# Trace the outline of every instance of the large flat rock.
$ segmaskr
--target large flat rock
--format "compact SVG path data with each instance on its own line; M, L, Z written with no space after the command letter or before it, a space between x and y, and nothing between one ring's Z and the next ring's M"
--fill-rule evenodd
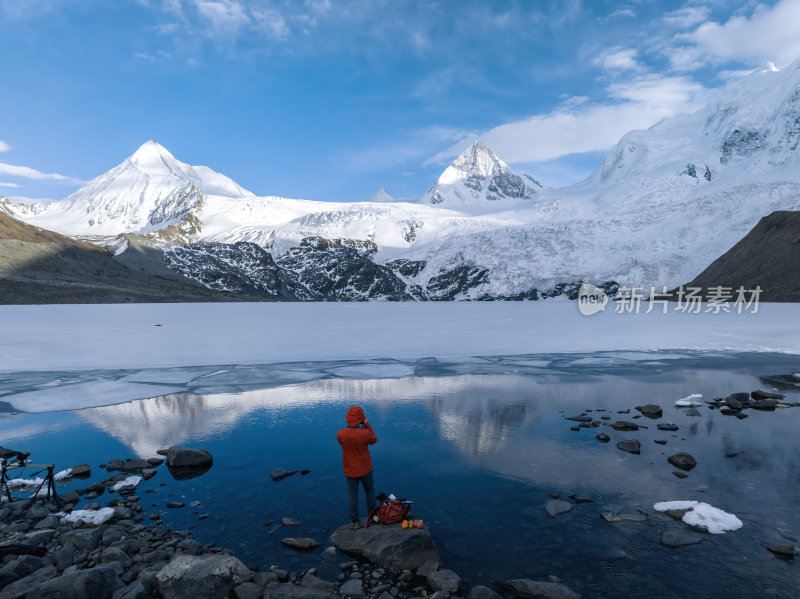
M363 558L375 564L401 569L416 569L429 560L440 562L439 554L427 528L419 529L402 529L400 524L379 525L353 530L348 525L340 526L329 538L336 548L346 554Z

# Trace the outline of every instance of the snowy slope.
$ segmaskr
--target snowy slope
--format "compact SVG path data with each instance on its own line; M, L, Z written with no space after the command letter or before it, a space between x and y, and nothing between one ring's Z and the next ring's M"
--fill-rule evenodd
M800 62L780 71L768 66L723 89L698 112L664 120L651 128L626 134L585 182L561 189L542 188L529 176L516 173L478 141L455 160L418 202L391 201L383 189L366 202L338 203L255 196L212 170L183 164L154 142L148 142L127 160L62 201L45 206L26 207L3 202L0 208L32 224L76 236L113 236L123 232L160 233L153 241L161 244L210 241L220 243L253 242L270 251L277 260L308 237L370 241L379 249L371 258L378 265L402 265L396 272L410 289L431 290L443 298L534 297L565 283L615 281L626 285L672 287L690 280L744 236L762 217L776 210L800 210ZM163 233L170 227L182 233L172 237Z

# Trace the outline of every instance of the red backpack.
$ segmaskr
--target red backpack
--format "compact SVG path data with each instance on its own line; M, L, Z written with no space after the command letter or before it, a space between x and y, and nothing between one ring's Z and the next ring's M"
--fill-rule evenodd
M377 518L377 522L381 524L391 524L398 523L405 519L410 509L410 504L397 500L389 503L379 505L369 514L366 526L368 527L376 522L375 518Z

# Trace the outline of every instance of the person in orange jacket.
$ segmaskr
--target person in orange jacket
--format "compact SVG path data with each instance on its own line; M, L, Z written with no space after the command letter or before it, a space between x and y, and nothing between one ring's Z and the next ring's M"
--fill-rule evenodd
M358 515L358 498L359 482L363 486L366 495L367 515L373 510L375 505L375 500L373 474L373 467L368 446L377 443L376 435L366 418L362 408L358 406L351 406L346 415L347 427L339 430L336 437L342 447L343 469L347 482L350 522L351 528L356 529L360 527L360 523Z

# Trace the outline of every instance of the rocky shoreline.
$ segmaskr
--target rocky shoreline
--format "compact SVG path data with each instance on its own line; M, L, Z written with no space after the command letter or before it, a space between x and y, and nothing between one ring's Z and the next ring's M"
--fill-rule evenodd
M336 528L323 555L343 557L336 580L325 580L314 567L297 572L274 566L267 572L259 572L257 566L248 567L229 550L198 542L190 531L163 528L159 514L146 515L135 489L141 481L152 477L163 459L114 459L101 466L114 473L101 482L51 498L38 496L0 502L0 555L4 555L0 569L0 599L197 599L206 598L223 599L443 599L461 595L469 599L503 599L500 593L484 585L463 589L459 575L443 566L428 528L402 530L400 524L364 527L354 530L347 525ZM536 581L521 579L501 583L499 589L505 596L523 599L578 599L580 595L558 581ZM167 467L175 479L194 477L208 469L214 460L207 451L172 448L164 451ZM313 539L286 537L281 543L299 552L314 550L319 544ZM79 465L61 474L63 478L87 478L91 472L88 465ZM120 494L103 507L95 500L106 492ZM170 502L167 507L184 508L183 502Z

